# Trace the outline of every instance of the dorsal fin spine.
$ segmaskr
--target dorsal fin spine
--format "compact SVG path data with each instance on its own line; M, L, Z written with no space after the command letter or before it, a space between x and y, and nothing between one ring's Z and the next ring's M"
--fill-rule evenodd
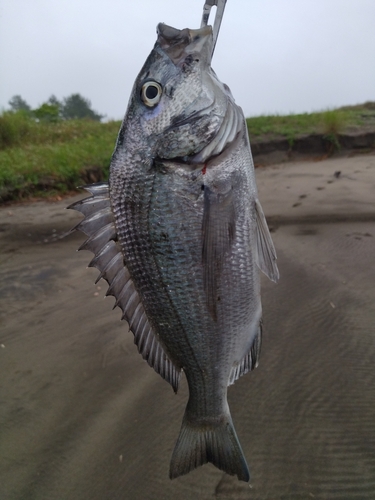
M122 299L128 290L132 285L133 283L129 274L129 276L123 287L122 291L121 291L116 299L113 309L117 307L118 306L122 308L120 303ZM124 315L123 317L120 319L124 319Z
M122 308L124 314L123 315L122 319L125 318L129 323L129 319L133 316L135 310L139 304L139 297L138 292L134 289L126 304L126 308L125 305L120 303L120 307ZM133 281L129 283L134 286Z
M122 286L126 279L127 274L128 274L124 267L121 268L117 270L115 277L111 280L111 281L110 285L106 293L106 297L107 296L111 295L116 297L120 294L123 287Z
M140 302L137 306L132 316L129 320L129 326L132 330L132 328L136 329L140 323L142 316L145 315L145 312L141 313L140 312L143 307L142 303ZM138 319L138 323L137 321Z

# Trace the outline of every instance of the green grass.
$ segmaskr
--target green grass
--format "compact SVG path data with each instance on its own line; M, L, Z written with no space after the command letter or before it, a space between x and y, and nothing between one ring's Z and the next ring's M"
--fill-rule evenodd
M52 191L62 193L74 189L79 185L107 178L111 155L115 144L120 122L101 123L96 121L80 120L61 121L56 123L37 122L25 114L5 112L0 117L0 202L11 199L20 199L32 196L50 195ZM251 142L271 140L275 138L284 137L289 141L291 146L296 138L308 134L323 134L331 142L333 150L338 144L338 134L351 130L367 128L375 129L375 103L369 103L320 112L290 115L259 116L246 119ZM90 177L90 173L95 172L94 178Z
M117 132L121 122L111 122L103 124L97 121L81 119L75 120L60 121L53 123L46 121L37 122L29 116L23 112L11 113L13 112L5 112L0 117L0 150L18 146L24 147L30 144L34 145L51 144L73 141L81 139L88 139L99 136L104 132L109 129Z
M251 139L260 140L282 137L292 140L299 136L310 134L338 134L350 129L356 129L370 125L375 128L375 103L371 103L355 106L349 106L342 108L312 113L260 116L247 118L247 124L249 133Z
M78 120L56 123L37 123L29 119L20 120L22 127L17 133L7 135L13 141L4 145L4 139L0 152L0 201L37 195L49 194L54 191L63 192L74 189L81 184L87 182L88 172L97 171L100 178L106 178L120 123L116 122L102 123L92 121Z

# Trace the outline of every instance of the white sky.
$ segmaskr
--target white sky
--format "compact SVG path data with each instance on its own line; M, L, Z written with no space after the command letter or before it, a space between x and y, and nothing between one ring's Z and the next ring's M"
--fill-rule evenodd
M246 116L273 113L306 112L371 100L375 101L375 0L228 0L212 66L221 80L229 85L237 102L244 110ZM0 109L8 107L8 100L18 93L34 108L54 94L60 99L74 93L79 93L91 100L93 109L110 118L120 119L124 114L133 83L156 39L155 25L161 21L178 28L199 28L204 0L0 0Z

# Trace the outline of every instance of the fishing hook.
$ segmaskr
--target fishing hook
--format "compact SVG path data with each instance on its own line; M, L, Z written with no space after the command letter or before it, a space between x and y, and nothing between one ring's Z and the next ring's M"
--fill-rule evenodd
M215 48L225 8L227 0L206 0L203 8L203 12L201 24L201 28L207 26L212 6L216 6L216 14L213 27L213 44L212 55L213 55Z

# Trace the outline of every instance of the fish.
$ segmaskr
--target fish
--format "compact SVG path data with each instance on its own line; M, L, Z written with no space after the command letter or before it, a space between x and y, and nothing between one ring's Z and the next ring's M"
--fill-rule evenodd
M258 365L262 334L262 312L260 292L260 271L276 282L279 277L274 246L258 196L246 122L241 108L236 104L228 86L220 81L211 66L213 39L212 26L180 30L161 23L157 27L157 41L135 81L110 164L109 181L86 186L91 196L69 206L85 215L76 227L89 237L80 248L95 253L89 266L99 268L99 276L109 283L107 294L114 296L132 333L139 352L149 365L177 391L182 371L188 380L189 396L179 435L171 458L169 475L172 480L208 462L243 481L250 481L249 469L234 427L227 399L228 386Z

